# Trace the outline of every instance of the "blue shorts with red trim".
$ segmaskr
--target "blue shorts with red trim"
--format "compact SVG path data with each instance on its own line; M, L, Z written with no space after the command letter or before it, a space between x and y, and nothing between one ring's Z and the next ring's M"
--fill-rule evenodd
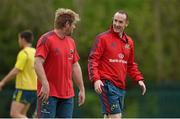
M102 109L102 113L105 114L117 114L122 112L123 110L124 104L125 90L123 90L119 88L118 88L111 83L110 81L106 80L102 83L104 83L104 86L102 86L102 92L99 96L100 101Z

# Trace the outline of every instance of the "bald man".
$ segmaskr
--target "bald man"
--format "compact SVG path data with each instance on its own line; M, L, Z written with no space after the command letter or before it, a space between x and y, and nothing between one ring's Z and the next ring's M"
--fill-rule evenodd
M144 83L144 79L141 73L138 69L137 65L134 61L134 45L133 41L124 31L125 29L128 25L128 15L125 11L121 10L114 14L112 24L109 30L105 32L98 35L93 46L89 56L88 65L89 77L93 84L96 92L99 96L102 109L102 113L103 113L105 118L121 118L121 114L123 110L124 101L125 93L125 83L127 73L141 88L142 90L142 95L144 95L146 91L146 87Z

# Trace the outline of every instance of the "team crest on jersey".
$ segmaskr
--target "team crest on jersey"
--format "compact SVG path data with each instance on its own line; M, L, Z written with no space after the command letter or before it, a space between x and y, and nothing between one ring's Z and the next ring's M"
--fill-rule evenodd
M74 50L72 49L70 49L70 54L73 54L74 52Z
M71 60L73 59L74 50L72 49L70 49L70 54L68 55L68 59Z
M130 47L131 46L127 43L125 46L125 49L129 49Z

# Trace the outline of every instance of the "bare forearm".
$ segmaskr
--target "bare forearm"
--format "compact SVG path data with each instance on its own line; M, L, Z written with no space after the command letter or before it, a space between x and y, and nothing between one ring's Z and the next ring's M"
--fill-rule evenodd
M38 80L42 83L47 81L47 76L46 78L45 72L43 66L43 64L40 60L36 59L35 62L35 70L38 77Z
M14 78L15 78L15 77L19 72L19 70L15 68L13 68L2 80L1 82L5 84L10 81Z
M45 74L44 67L43 68L44 59L40 57L36 57L35 60L35 70L37 74L39 82L40 81L42 85L40 92L38 94L39 99L43 101L47 101L49 96L49 89L50 91L49 84L47 78Z
M77 62L77 65L76 63L74 67L73 65L73 78L75 82L79 89L80 90L84 91L85 89L84 90L84 85L83 81L81 68L79 64Z

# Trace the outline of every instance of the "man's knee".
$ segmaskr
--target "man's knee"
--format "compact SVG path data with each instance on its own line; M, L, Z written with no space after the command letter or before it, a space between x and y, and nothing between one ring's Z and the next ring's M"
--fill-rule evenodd
M26 119L27 117L27 116L22 114L19 112L10 112L10 117L15 118L22 118Z
M22 113L23 108L20 106L16 104L18 103L14 102L13 101L12 106L10 112L10 117L15 118L26 118L26 115Z
M121 113L117 113L119 114L110 114L109 113L108 118L115 119L113 118L117 119L120 119L121 117Z
M17 118L19 115L20 114L16 111L11 111L10 113L10 117L15 118Z

